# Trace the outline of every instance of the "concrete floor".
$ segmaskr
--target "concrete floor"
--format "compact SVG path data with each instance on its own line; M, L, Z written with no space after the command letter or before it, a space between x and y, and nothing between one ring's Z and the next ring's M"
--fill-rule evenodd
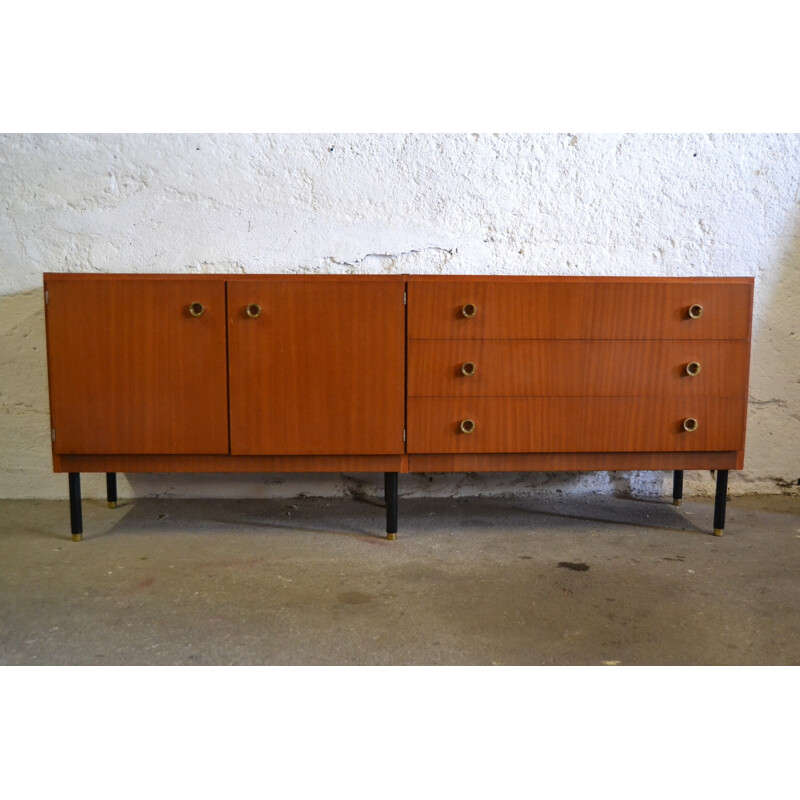
M111 511L100 501L84 501L84 541L71 542L66 501L0 501L0 664L254 664L315 665L319 664L684 665L783 665L800 663L800 497L735 497L729 502L726 536L711 536L712 503L688 498L679 509L664 500L632 500L604 496L579 498L401 499L400 530L395 543L383 538L384 510L378 501L311 499L284 501L136 500Z

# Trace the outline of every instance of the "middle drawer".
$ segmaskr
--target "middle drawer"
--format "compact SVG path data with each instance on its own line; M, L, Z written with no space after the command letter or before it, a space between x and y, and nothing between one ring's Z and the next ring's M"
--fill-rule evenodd
M748 342L712 340L602 340L410 340L408 344L408 395L474 397L509 396L652 396L669 395L720 396L747 395Z

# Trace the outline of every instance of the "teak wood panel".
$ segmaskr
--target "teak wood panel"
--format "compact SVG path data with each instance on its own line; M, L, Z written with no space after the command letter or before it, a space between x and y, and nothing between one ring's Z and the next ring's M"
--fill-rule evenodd
M194 473L279 472L428 472L528 471L654 469L659 470L686 469L741 469L740 452L689 452L655 453L634 452L630 453L570 453L438 454L347 456L244 456L222 455L54 455L54 472L114 472L137 473L189 472Z
M322 455L288 456L264 455L259 456L237 455L54 455L54 472L100 472L153 473L188 472L194 473L277 472L378 472L386 471L407 472L407 455Z
M604 397L590 398L561 397L541 398L457 398L413 397L408 399L408 453L623 452L646 451L734 451L742 448L746 398L671 397L655 398ZM683 420L691 417L698 421L698 429L689 433L682 428ZM471 420L475 427L472 433L460 432L462 420Z
M753 284L751 279L718 280L714 282L686 280L637 281L548 279L476 281L468 278L444 278L434 281L410 277L408 288L408 338L415 339L749 339ZM696 304L703 306L703 314L697 319L689 318L689 308ZM468 319L461 313L465 304L474 304L478 311Z
M66 280L51 274L45 279L48 362L52 426L55 430L54 453L209 454L228 453L228 420L226 374L225 281L192 280L167 281L157 278L122 281L87 278ZM188 306L198 301L206 308L201 317L191 317Z
M395 454L404 452L405 309L403 298L405 285L402 278L333 280L320 277L313 281L295 281L291 279L257 279L228 283L229 366L231 453L245 455L272 454ZM245 309L255 303L263 309L257 319L249 318Z
M740 469L742 466L738 452L689 452L572 453L503 453L415 454L409 456L408 472L456 472L507 471L521 472L528 471L675 470L706 469Z
M749 347L747 341L689 340L656 341L652 340L413 340L408 343L408 396L606 396L683 395L730 396L747 394ZM700 363L700 372L692 377L686 373L686 366L691 362ZM466 376L461 369L466 364L474 364L474 373Z

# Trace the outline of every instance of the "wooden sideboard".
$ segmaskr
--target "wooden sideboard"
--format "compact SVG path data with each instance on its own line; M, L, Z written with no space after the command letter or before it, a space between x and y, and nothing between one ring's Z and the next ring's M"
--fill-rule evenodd
M116 472L384 472L388 538L396 537L398 473L468 471L669 470L674 472L673 501L681 502L683 469L717 470L714 533L723 533L728 470L743 468L753 291L753 279L266 275L92 275L51 273L44 276L52 440L54 471L68 473L73 539L81 539L80 472L106 472L109 504L116 505Z

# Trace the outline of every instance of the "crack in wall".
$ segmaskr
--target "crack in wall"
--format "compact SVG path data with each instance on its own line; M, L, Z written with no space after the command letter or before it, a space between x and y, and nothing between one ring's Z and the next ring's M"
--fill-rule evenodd
M440 274L446 265L456 252L458 248L447 248L439 246L428 246L420 248L415 248L397 253L366 253L362 258L351 261L340 260L332 256L323 257L319 262L346 268L353 273L363 271L363 267L377 266L379 272L392 273L396 269L398 261L402 259L436 252L443 253L444 257L440 265L433 268Z
M784 412L790 418L800 421L800 414L790 409L788 401L780 398L773 398L766 400L761 400L750 397L748 400L748 405L752 410L771 409L779 409Z

